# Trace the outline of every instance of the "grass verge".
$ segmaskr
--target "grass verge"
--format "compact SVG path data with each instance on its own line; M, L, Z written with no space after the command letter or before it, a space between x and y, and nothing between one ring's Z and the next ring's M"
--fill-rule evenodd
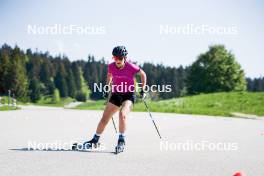
M236 112L247 114L251 114L260 116L264 116L264 92L258 92L254 93L250 92L221 92L223 93L199 94L201 95L188 96L184 97L158 101L147 101L151 111L154 112L166 112L170 113L193 114L205 115L224 116L232 116L233 113ZM105 101L100 100L98 101L90 101L82 104L76 107L76 109L103 110L105 105ZM143 103L139 102L134 105L134 111L145 111L145 107Z

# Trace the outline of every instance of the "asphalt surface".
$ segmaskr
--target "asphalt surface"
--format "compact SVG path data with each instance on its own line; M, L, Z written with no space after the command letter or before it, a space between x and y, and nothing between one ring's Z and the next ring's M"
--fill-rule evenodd
M103 146L98 150L90 151L69 151L71 142L81 142L90 139L93 135L97 124L102 115L102 111L73 110L58 108L36 107L30 106L16 111L0 112L0 175L17 176L51 176L55 175L72 176L82 175L97 176L113 175L117 176L134 175L149 175L154 176L166 175L189 176L231 176L238 172L248 176L264 176L264 119L250 119L215 117L184 115L164 113L153 113L153 116L160 130L163 140L161 141L156 133L155 129L147 113L141 112L135 112L131 113L128 119L128 129L126 135L126 151L117 155L113 154L117 139L112 123L109 123L100 140ZM115 122L118 123L118 119L115 115Z

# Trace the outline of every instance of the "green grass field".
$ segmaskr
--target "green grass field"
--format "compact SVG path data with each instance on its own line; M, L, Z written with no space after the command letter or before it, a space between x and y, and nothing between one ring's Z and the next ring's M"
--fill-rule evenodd
M7 111L12 110L16 110L21 109L19 107L15 107L9 106L11 107L5 106L1 106L0 109L0 111Z
M61 98L61 100L59 102L55 103L53 103L51 98L49 97L43 97L36 103L34 103L34 105L45 106L60 107L62 107L74 101L74 99L70 98L71 97L65 98Z
M28 103L22 102L18 102L18 105L33 105L42 106L59 107L63 107L68 104L76 100L73 100L75 99L69 97L67 98L61 98L59 102L55 103L54 104L51 98L52 97L47 97L43 96L38 102L34 103ZM1 111L16 110L21 108L18 107L14 107L10 106L11 107L5 106L1 106L0 108L0 112ZM7 101L8 97L1 97L2 99L2 101L9 102ZM4 99L6 100L3 100Z
M67 98L61 98L59 102L55 103L54 103L50 97L45 97L45 96L43 97L35 103L26 103L20 102L17 104L22 105L32 105L43 106L58 107L63 107L68 104L76 100L73 100L75 99L69 97Z
M231 92L227 93L222 93L202 94L198 95L172 99L159 101L147 101L152 112L166 112L171 113L194 114L206 115L225 116L232 116L232 113L236 112L255 115L262 116L264 115L264 92L255 93L245 92ZM90 101L86 103L80 105L75 108L77 109L81 109L100 110L104 109L104 105L105 101L101 100L99 101ZM140 103L136 103L134 107L134 111L145 111L145 107L142 102Z

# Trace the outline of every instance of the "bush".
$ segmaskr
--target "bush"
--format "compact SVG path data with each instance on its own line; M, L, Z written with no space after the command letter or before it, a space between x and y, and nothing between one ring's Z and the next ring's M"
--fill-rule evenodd
M79 90L76 94L76 97L75 97L77 101L86 102L86 94L80 91Z
M52 97L52 103L56 103L55 104L60 102L60 94L58 89L55 89Z

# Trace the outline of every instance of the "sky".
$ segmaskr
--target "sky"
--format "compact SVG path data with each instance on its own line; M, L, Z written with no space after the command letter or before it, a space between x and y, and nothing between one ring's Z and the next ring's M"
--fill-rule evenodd
M104 58L111 63L111 53L114 46L123 45L127 46L129 59L139 63L147 62L158 63L162 63L167 66L187 66L193 63L201 53L207 52L209 45L222 44L231 52L235 55L236 59L241 65L245 72L247 77L257 77L264 76L264 38L262 33L264 30L264 1L258 0L246 1L210 0L200 0L202 1L188 0L181 1L175 0L164 0L160 1L140 0L127 1L115 0L110 1L104 0L91 1L87 0L56 0L36 1L0 0L0 45L6 43L12 47L16 45L25 50L29 48L43 52L47 51L52 55L65 54L70 60L87 59L88 54L92 54L98 59ZM66 29L72 28L64 33L59 33L59 27ZM87 33L78 33L77 29L87 29Z

